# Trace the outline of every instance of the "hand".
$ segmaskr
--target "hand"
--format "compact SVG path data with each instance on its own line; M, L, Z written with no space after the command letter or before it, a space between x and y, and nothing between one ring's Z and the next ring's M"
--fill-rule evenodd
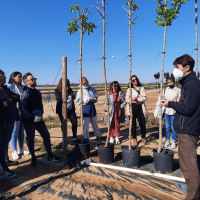
M105 116L108 117L108 113L106 112L105 111Z
M12 102L12 99L8 98L6 99Z
M161 99L161 104L165 107L169 107L168 104L169 101L165 98L162 100Z
M96 102L95 99L88 99L88 102L91 102L95 103Z

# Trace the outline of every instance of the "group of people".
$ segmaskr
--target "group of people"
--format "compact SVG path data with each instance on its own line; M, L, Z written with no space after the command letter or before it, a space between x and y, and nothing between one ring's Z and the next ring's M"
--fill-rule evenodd
M171 148L176 148L175 142L178 134L179 149L178 149L180 166L185 178L187 186L187 193L186 200L195 200L200 199L200 176L197 161L197 142L199 141L200 129L200 82L193 70L195 63L194 59L190 56L186 54L177 58L173 64L175 68L173 74L175 76L167 79L168 86L162 92L159 97L159 101L163 105L163 109L162 113L164 117L166 129L166 142L163 147L167 147L171 144ZM6 81L5 73L0 69L0 169L5 172L0 178L0 180L14 177L16 174L7 167L12 164L8 157L8 145L11 140L12 154L13 159L19 159L19 154L25 155L30 153L32 157L31 166L35 167L37 160L34 151L34 145L35 129L39 132L43 139L48 156L47 161L52 162L60 161L62 158L54 155L51 150L51 145L50 136L42 116L44 111L43 110L42 97L40 91L36 89L36 79L30 72L23 75L19 72L15 72L11 74L8 85L5 85ZM143 143L147 145L145 119L147 112L145 104L147 97L145 89L141 84L137 76L133 75L131 78L131 88L128 88L126 94L121 90L120 84L116 81L111 82L109 86L108 97L108 103L105 99L103 122L108 123L108 110L110 114L110 143L120 144L120 123L128 122L127 116L131 119L130 115L132 114L132 133L133 145L137 146L136 123L136 118L138 119ZM67 80L67 101L68 117L72 124L73 139L77 139L77 119L74 102L75 98L78 105L83 104L84 140L90 139L89 130L89 123L91 123L97 140L103 137L100 132L97 123L97 114L95 104L98 100L98 96L94 87L91 87L86 77L82 77L83 97L83 103L81 99L80 89L77 93L76 98L71 88L69 80ZM55 91L57 101L56 110L62 124L62 78ZM25 128L29 151L24 149L24 130ZM181 90L174 85L175 79L180 79ZM170 131L172 131L172 141L170 144ZM19 144L19 149L17 152L17 139ZM124 107L127 105L126 116ZM25 85L26 86L22 86L22 78Z
M132 103L132 111L133 115L132 120L132 132L133 142L135 146L137 146L136 123L136 118L138 119L141 130L142 142L146 143L146 132L145 117L147 112L146 109L145 102L147 98L145 90L142 86L137 76L133 75L131 78L131 90L129 87L126 95L121 89L120 84L116 81L111 82L109 86L108 95L108 106L107 104L107 100L105 100L104 118L103 119L104 123L108 123L108 109L110 114L110 143L120 144L119 135L120 137L120 123L127 123L128 121L126 116L124 107L128 104L127 109L127 115L130 115L130 111L129 104L131 99ZM101 134L97 122L97 115L96 111L95 104L98 100L98 96L95 88L90 86L88 81L86 77L82 77L83 111L83 119L84 139L87 140L90 138L89 131L89 123L91 123L96 139L106 139ZM75 96L70 86L69 80L66 81L68 86L67 91L68 94L67 101L68 117L72 124L72 130L74 140L77 136L77 118L75 112L75 107L74 102ZM59 83L55 91L56 99L57 99L56 112L59 116L62 123L62 79L60 79ZM81 103L81 99L80 90L78 90L76 98L76 102L79 106Z
M29 164L33 167L37 164L37 159L35 155L34 147L35 129L39 132L43 139L45 148L46 148L48 156L47 159L50 162L56 162L61 160L62 158L57 156L52 153L51 146L50 135L48 131L42 116L44 111L43 110L42 97L40 91L35 88L37 84L36 83L37 78L35 78L31 73L27 73L23 75L19 72L15 72L11 74L8 84L6 86L6 77L4 72L0 69L0 171L4 171L4 175L0 176L0 180L11 178L15 176L15 172L7 168L12 165L17 165L19 162L9 160L8 153L8 147L9 141L11 141L12 153L12 158L15 160L19 159L19 155L26 155L30 153L32 157L31 164ZM26 132L27 143L29 151L24 149L24 128ZM19 145L19 149L17 152L17 140ZM25 85L24 87L22 84L22 78Z

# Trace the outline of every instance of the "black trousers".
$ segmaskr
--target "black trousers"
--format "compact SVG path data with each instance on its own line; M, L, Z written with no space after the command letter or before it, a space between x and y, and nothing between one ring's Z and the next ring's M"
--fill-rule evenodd
M69 119L72 125L72 127L73 137L76 138L77 136L77 117L74 109L70 110L68 110L67 113ZM61 122L62 124L62 113L60 113L58 114ZM62 125L61 128L62 130Z
M45 122L37 122L39 123L29 124L24 124L25 132L26 130L27 140L27 144L30 152L33 158L35 156L34 149L35 130L37 130L40 134L43 139L45 148L46 148L48 155L52 153L51 148L50 135L48 130L45 124Z
M144 115L142 110L142 106L141 104L137 105L139 104L132 104L132 117L133 115L132 120L132 135L133 139L136 139L136 117L138 120L139 124L142 137L143 138L147 137L146 136L146 124Z
M3 169L4 170L8 169L6 161L6 158L4 157L7 157L8 146L10 139L14 124L14 120L13 122L1 122L0 120L0 163Z

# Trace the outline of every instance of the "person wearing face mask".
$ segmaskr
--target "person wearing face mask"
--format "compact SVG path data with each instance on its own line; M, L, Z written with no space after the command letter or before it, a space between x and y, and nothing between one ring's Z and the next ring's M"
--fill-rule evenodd
M19 159L19 154L22 155L28 155L29 153L29 151L25 150L24 147L24 127L22 121L21 114L20 114L18 119L15 119L14 127L11 138L10 143L11 141L11 146L13 151L12 153L12 157L14 160ZM7 87L13 92L21 96L24 91L24 86L22 86L22 75L20 72L16 71L17 72L13 72L10 76L9 83L8 81ZM17 153L17 140L18 142L19 146L19 150ZM18 112L20 104L18 102L17 106Z
M174 131L173 125L174 117L176 112L174 109L170 108L165 108L164 112L164 116L166 132L166 141L163 147L165 148L169 146L170 146L170 131L172 131L172 139L171 148L176 148L176 144L175 143L177 137L177 133L178 132ZM180 95L180 89L175 86L174 83L175 81L173 77L169 77L167 80L167 83L168 87L163 90L163 97L170 100L171 101L175 101L175 102L179 101Z
M104 123L108 123L107 111L109 108L110 114L110 143L114 143L114 141L113 137L115 137L116 143L116 144L120 144L119 136L120 134L120 122L124 123L128 121L125 115L124 108L126 104L126 97L125 93L121 91L121 87L117 81L113 81L112 83L111 81L109 88L108 97L109 107L105 98L105 108Z
M96 103L98 99L98 96L96 92L95 88L90 86L88 81L86 77L82 77L83 97L83 123L84 135L84 139L87 140L90 138L89 133L89 123L91 123L93 128L94 133L96 137L96 139L99 139L101 137L102 140L103 138L99 130L97 123L96 111L94 103ZM81 103L80 94L80 90L78 90L76 100L76 102L79 106Z
M186 54L175 59L173 64L175 68L173 74L176 79L180 79L179 83L182 85L181 95L180 98L179 103L170 100L166 98L161 101L163 106L171 108L175 110L176 112L173 125L174 129L178 134L178 150L180 167L185 179L187 186L187 195L185 200L195 200L200 199L200 175L197 162L197 142L199 141L200 129L200 82L193 70L195 63L194 59ZM177 184L177 188L184 188L181 184Z

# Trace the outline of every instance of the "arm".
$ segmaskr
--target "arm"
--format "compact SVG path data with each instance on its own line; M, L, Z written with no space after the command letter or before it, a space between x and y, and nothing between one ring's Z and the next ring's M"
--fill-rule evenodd
M12 102L15 103L19 102L20 100L20 96L17 94L13 92L9 89L7 90L8 94L8 98L12 99Z
M55 92L54 90L57 102L63 101L62 100L62 93L59 92L58 89L55 89Z
M145 102L147 99L146 91L145 91L144 87L141 88L142 92L141 97L140 97L137 99L139 103L140 102Z
M92 103L97 103L98 99L98 95L95 89L93 91L93 97L95 101Z
M120 107L121 109L125 107L126 105L126 97L125 93L122 92L121 95L121 103Z
M194 114L198 107L199 103L199 84L192 84L194 85L188 84L186 89L187 91L183 97L184 98L184 102L180 103L178 103L170 101L168 102L168 106L172 108L178 113L185 116L192 116Z
M81 104L80 95L80 90L78 90L76 98L76 102L79 106Z
M129 88L127 89L126 98L126 102L129 103L130 103L130 99L132 98L131 95L131 89Z
M27 103L29 96L27 89L22 95L21 97L20 106L20 111L22 114L23 115L27 118L31 118L32 116L32 115L27 109Z

